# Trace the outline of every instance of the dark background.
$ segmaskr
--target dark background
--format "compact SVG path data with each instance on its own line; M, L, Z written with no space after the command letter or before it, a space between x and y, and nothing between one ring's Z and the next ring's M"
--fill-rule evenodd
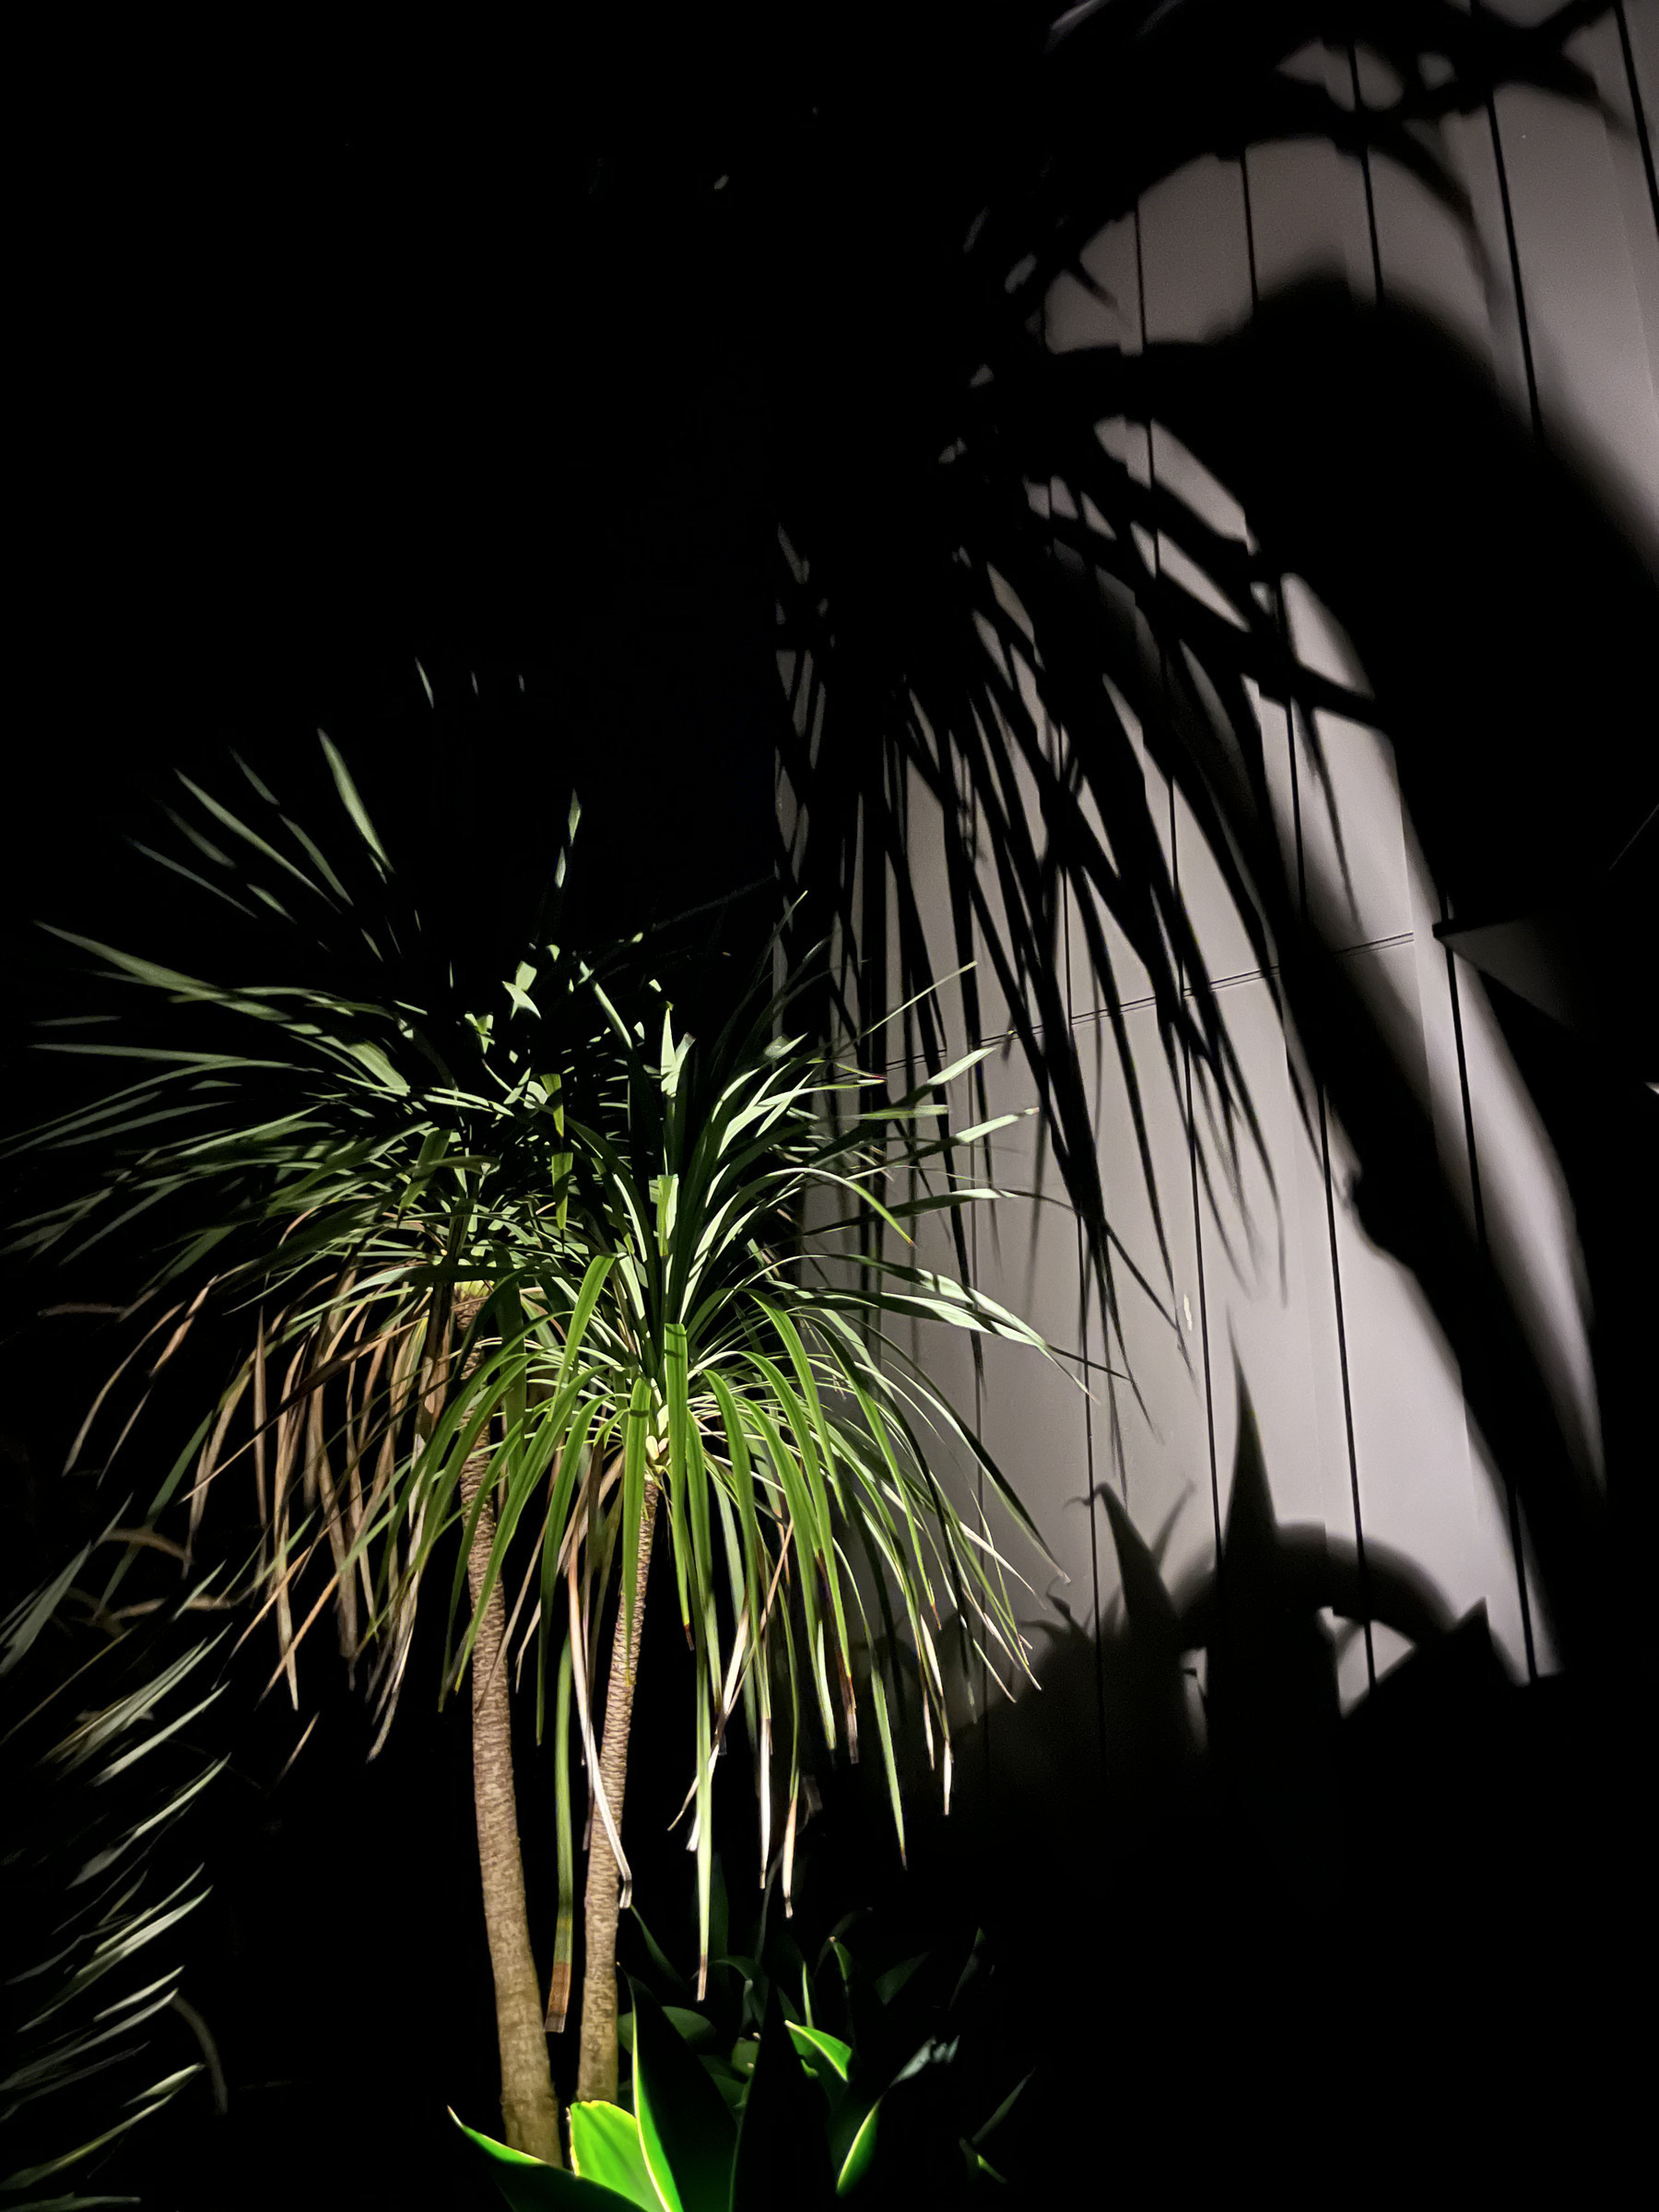
M242 50L133 37L34 78L15 356L24 371L13 538L22 571L8 750L7 921L142 904L151 891L116 855L145 793L177 765L216 771L232 744L288 795L328 727L382 812L403 806L428 834L423 856L483 885L547 834L574 780L606 850L595 913L685 900L765 841L771 808L763 732L771 703L764 516L765 406L712 168L698 141L718 128L721 71L709 53L669 98L675 55L654 23L633 18L634 52L616 26L501 53L406 41L394 54L244 36ZM415 674L418 656L438 693L434 717Z
M159 807L179 768L235 806L234 747L308 824L333 806L314 731L339 744L421 910L490 973L509 972L577 790L576 931L601 939L771 873L766 401L700 135L736 84L705 54L694 76L638 18L503 54L400 37L395 57L249 25L230 42L143 31L27 68L15 310L14 600L3 815L8 1122L31 1121L53 1099L29 1026L73 1000L75 959L41 935L41 919L154 954L201 956L201 900L132 849L168 839ZM186 1990L217 2037L230 2094L228 2120L213 2123L205 2080L133 2140L117 2178L171 2205L466 2201L444 2106L493 2125L494 2033L477 1891L465 1712L434 1713L435 1652L374 1768L361 1710L324 1657L308 1685L324 1717L280 1788L300 1729L280 1691L260 1702L270 1653L250 1643L201 1741L236 1753L190 1839L214 1886L186 1935ZM104 1351L97 1324L31 1324L31 1288L9 1276L1 1357L6 1598L29 1586L103 1510L56 1473ZM524 1759L520 1798L533 1894L551 1911L552 1788ZM158 2041L158 2073L200 2054L171 2018ZM688 1860L666 1842L665 1900L688 1900ZM639 1784L642 1835L667 1818Z

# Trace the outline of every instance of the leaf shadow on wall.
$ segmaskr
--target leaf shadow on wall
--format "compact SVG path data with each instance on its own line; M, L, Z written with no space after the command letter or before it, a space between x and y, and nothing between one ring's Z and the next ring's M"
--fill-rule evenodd
M989 1759L976 1726L959 1747L957 1802L947 1819L919 1779L907 1872L888 1883L924 1924L982 1923L1002 1960L1008 2069L1038 2068L1010 2156L1023 2171L1218 2179L1262 2158L1288 2179L1430 2171L1447 2150L1492 2176L1521 2157L1570 2149L1581 2100L1614 2106L1636 2055L1617 1993L1648 1916L1636 1854L1636 1744L1571 1677L1515 1687L1494 1649L1482 1606L1459 1619L1408 1559L1278 1522L1243 1377L1239 1441L1220 1565L1171 1586L1114 1494L1099 1492L1118 1552L1122 1619L1095 1640L1073 1626L1038 1664L1041 1690L992 1713ZM893 1858L877 1790L832 1776L804 1878L829 1882L854 1851L866 1884ZM1367 1618L1394 1629L1412 1648L1345 1716L1336 1695L1337 1627ZM1584 2158L1616 2156L1616 2124Z

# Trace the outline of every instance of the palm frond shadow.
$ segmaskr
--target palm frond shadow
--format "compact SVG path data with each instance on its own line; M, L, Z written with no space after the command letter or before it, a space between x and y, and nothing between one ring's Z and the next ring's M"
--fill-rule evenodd
M1310 1762L1315 1769L1330 1759L1339 1724L1337 1623L1384 1625L1421 1653L1439 1645L1458 1625L1432 1581L1410 1559L1371 1541L1363 1552L1319 1526L1284 1525L1277 1522L1247 1384L1239 1373L1239 1437L1220 1559L1166 1583L1159 1562L1160 1541L1142 1536L1113 1488L1103 1485L1094 1492L1112 1529L1121 1592L1097 1638L1073 1619L1038 1672L1042 1692L1022 1700L1018 1721L992 1722L998 1789L1051 1800L1073 1778L1083 1804L1094 1804L1096 1790L1128 1798L1178 1785L1209 1760L1239 1788L1268 1794ZM975 1752L964 1747L964 1773L972 1778ZM1484 1615L1467 1627L1470 1636L1485 1636Z
M1275 818L1258 699L1289 703L1329 801L1313 715L1324 710L1382 730L1394 744L1406 806L1449 914L1513 914L1603 873L1655 797L1653 764L1627 740L1642 639L1659 621L1655 570L1560 441L1540 453L1511 419L1487 375L1418 312L1317 282L1265 302L1241 333L1213 346L1147 344L1144 300L1122 319L1140 340L1056 353L1043 340L1042 304L1062 274L1095 290L1082 248L1189 160L1304 137L1404 168L1478 247L1464 187L1421 126L1480 109L1497 83L1600 104L1565 42L1597 10L1572 7L1531 30L1445 6L1332 6L1314 14L1331 54L1386 61L1396 93L1362 100L1358 60L1338 92L1285 67L1315 27L1303 10L1221 8L1194 5L1085 10L1050 29L1035 9L978 23L955 44L949 98L916 96L899 131L906 49L879 94L838 80L777 194L810 240L823 277L779 384L777 639L787 699L779 744L794 813L783 872L804 895L799 927L835 933L841 965L821 1018L868 1034L901 1002L905 1063L936 1069L957 1044L1006 1029L1032 1071L1049 1144L1079 1216L1112 1357L1124 1354L1111 1228L1061 946L1086 956L1113 1045L1164 1275L1171 1273L1144 1091L1123 1014L1128 973L1148 993L1176 1102L1213 1205L1272 1161L1198 940L1146 765L1191 814L1312 1080L1297 1093L1305 1121L1323 1095L1362 1165L1357 1197L1367 1233L1412 1269L1462 1369L1472 1414L1526 1522L1559 1647L1587 1662L1606 1659L1611 1557L1600 1500L1569 1450L1504 1286L1435 1165L1430 1116L1354 982L1312 924ZM1098 434L1110 422L1171 432L1243 509L1249 538L1228 537L1159 477L1147 443L1132 463ZM1289 650L1282 586L1305 578L1355 641L1366 691L1316 677ZM927 912L913 859L921 818L940 847L946 923ZM850 182L838 130L876 115L871 173ZM873 314L905 335L876 377L856 347ZM1566 726L1595 730L1594 764L1559 755Z
M1272 2142L1276 2159L1324 2161L1386 2114L1396 2155L1419 2157L1444 2119L1427 2087L1448 2065L1476 2105L1535 2084L1542 2136L1566 2119L1583 2019L1610 2017L1606 1981L1646 1918L1636 1831L1641 1757L1604 1687L1566 1676L1517 1687L1496 1653L1481 1605L1460 1618L1411 1560L1278 1522L1243 1382L1235 1478L1219 1567L1171 1582L1113 1494L1102 1492L1121 1570L1122 1607L1095 1638L1075 1623L1039 1664L1040 1690L963 1736L959 1805L913 1839L906 1909L916 1918L971 1910L1008 1963L1003 2018L1010 2046L1040 2058L1031 2124L1055 2173L1077 2097L1109 2082L1119 2110L1135 2115L1123 2153L1144 2158L1203 2100L1207 2126L1179 2155L1191 2174L1236 2158L1242 2135ZM809 1900L855 1853L867 1869L877 1806L834 1776L802 1887ZM1342 1712L1335 1667L1345 1618L1387 1623L1412 1649ZM1512 2005L1525 2004L1536 2035L1520 2055L1504 2025ZM1366 2030L1364 2085L1354 2087L1347 2007ZM1599 2041L1593 2065L1623 2064Z
M1032 1685L1012 1712L984 1708L960 1728L959 1806L931 1841L947 1861L969 1869L1003 1852L1035 1819L1056 1858L1112 1856L1130 1839L1169 1831L1216 1801L1232 1806L1258 1847L1287 1843L1310 1896L1328 1899L1336 1828L1332 1828L1347 1743L1369 1728L1368 1712L1401 1702L1401 1686L1468 1663L1487 1696L1507 1693L1510 1680L1492 1643L1482 1604L1459 1621L1430 1577L1404 1553L1369 1540L1363 1550L1318 1525L1278 1522L1247 1382L1238 1371L1239 1430L1220 1559L1167 1578L1162 1559L1184 1500L1149 1538L1139 1531L1113 1488L1099 1485L1090 1502L1104 1511L1118 1566L1118 1588L1095 1633L1053 1596L1044 1623L1023 1624L1047 1641ZM1344 1717L1337 1687L1342 1647L1376 1628L1388 1629L1411 1649ZM919 1731L908 1753L921 1761ZM955 1688L970 1703L965 1677Z

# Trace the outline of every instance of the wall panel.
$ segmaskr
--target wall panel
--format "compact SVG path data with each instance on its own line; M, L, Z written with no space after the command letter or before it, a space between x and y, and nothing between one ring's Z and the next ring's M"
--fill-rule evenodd
M1235 1359L1255 1406L1277 1517L1410 1562L1453 1619L1481 1605L1512 1675L1555 1664L1536 1600L1516 1562L1509 1503L1465 1416L1457 1369L1411 1277L1364 1236L1347 1193L1352 1168L1340 1129L1312 1088L1299 1113L1287 1041L1245 929L1190 818L1148 766L1148 793L1263 1124L1271 1171L1247 1160L1241 1196L1228 1194L1213 1132L1192 1153L1180 1112L1185 1074L1167 1068L1143 970L1108 924L1135 1065L1143 1087L1169 1256L1160 1253L1117 1057L1073 913L1062 947L1112 1222L1147 1289L1120 1264L1116 1286L1132 1385L1094 1308L1083 1327L1078 1237L1029 1119L995 1140L997 1182L1019 1192L977 1228L979 1277L990 1293L1032 1319L1062 1352L1065 1376L1011 1347L992 1347L978 1392L965 1342L919 1331L915 1348L984 1420L986 1437L1026 1496L1070 1583L1035 1582L1029 1617L1054 1628L1118 1618L1118 1571L1108 1521L1087 1489L1111 1485L1177 1585L1210 1569L1228 1503L1239 1418ZM1523 421L1536 408L1542 434L1589 453L1627 510L1659 524L1659 229L1635 114L1659 92L1659 4L1625 8L1634 80L1615 16L1583 34L1576 48L1628 129L1519 93L1445 126L1445 146L1472 195L1478 249L1414 179L1312 145L1252 148L1245 165L1205 159L1169 181L1083 255L1107 302L1065 279L1049 300L1046 336L1054 347L1209 337L1239 325L1259 298L1313 271L1343 271L1359 299L1383 293L1423 309L1482 358ZM1321 715L1317 733L1329 798L1307 729L1289 734L1283 707L1265 700L1260 710L1284 855L1305 871L1311 912L1390 1025L1430 1111L1442 1165L1471 1194L1470 1129L1495 1263L1524 1285L1521 1301L1585 1466L1598 1451L1575 1228L1555 1164L1500 1039L1478 978L1432 935L1442 911L1403 810L1391 746L1377 732ZM1164 429L1120 423L1100 427L1109 447L1191 500L1218 528L1245 538L1249 519ZM1306 665L1363 686L1350 645L1298 579L1284 588L1292 644ZM1338 1624L1342 1700L1349 1704L1407 1648L1391 1632ZM950 936L928 800L917 805L912 846L935 948ZM1030 1105L1031 1085L1017 1054L986 1068L994 1112ZM1351 57L1312 49L1302 64L1351 98ZM1388 88L1360 56L1360 92L1373 101ZM1006 1019L987 977L987 1037ZM1086 1364L1089 1400L1067 1379Z

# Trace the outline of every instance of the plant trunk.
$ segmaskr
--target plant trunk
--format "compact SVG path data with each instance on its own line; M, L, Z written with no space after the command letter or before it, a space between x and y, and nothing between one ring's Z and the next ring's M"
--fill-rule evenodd
M619 1883L618 1866L597 1812L593 1818L585 1900L585 1956L577 2100L617 2100L618 2071L616 1957ZM648 1474L643 1493L634 1600L631 1648L626 1648L627 1617L618 1594L599 1761L601 1783L620 1837L634 1688L643 1620L658 1488Z
M493 1976L500 2055L502 2118L507 2144L551 2164L562 2166L558 2105L552 2083L538 1982L529 1935L512 1770L507 1667L502 1649L505 1629L504 1599L499 1577L484 1614L472 1655L474 1795L485 1915ZM497 1525L492 1500L484 1500L466 1566L473 1606L477 1606ZM463 1508L469 1511L486 1475L489 1455L487 1446L472 1453L462 1474Z

